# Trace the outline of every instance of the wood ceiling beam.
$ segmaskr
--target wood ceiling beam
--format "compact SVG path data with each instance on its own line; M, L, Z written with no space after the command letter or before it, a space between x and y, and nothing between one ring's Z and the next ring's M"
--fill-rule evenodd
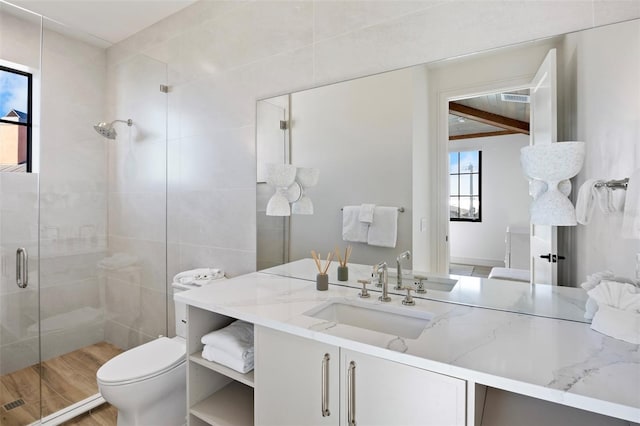
M507 135L514 134L520 134L522 133L511 130L503 130L501 131L483 132L477 133L457 135L450 136L448 140L458 140L476 138Z
M508 130L528 135L530 130L529 123L522 121L506 117L496 114L484 111L454 102L449 102L449 112L454 115Z

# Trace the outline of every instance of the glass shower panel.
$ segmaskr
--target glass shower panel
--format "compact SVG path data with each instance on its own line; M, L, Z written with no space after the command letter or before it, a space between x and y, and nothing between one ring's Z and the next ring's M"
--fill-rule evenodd
M0 406L0 424L28 424L40 419L40 382L39 367L40 357L38 317L38 291L39 287L38 270L38 173L25 173L24 169L20 172L0 171L0 257L1 263L0 286ZM34 99L38 97L37 85L40 72L40 52L41 18L0 2L0 66L31 74L34 81ZM9 81L0 78L0 117L20 116L23 108ZM33 118L34 130L32 135L37 145L38 119L35 113ZM0 149L4 150L10 138L0 137ZM0 133L5 132L3 126L12 126L0 123Z
M102 272L105 300L105 340L124 350L140 345L168 333L167 318L167 302L173 303L167 289L167 117L168 94L160 88L167 85L167 65L146 55L132 54L120 61L115 60L108 65L107 114L108 120L132 120L132 126L116 122L117 138L108 142L108 257L104 262Z

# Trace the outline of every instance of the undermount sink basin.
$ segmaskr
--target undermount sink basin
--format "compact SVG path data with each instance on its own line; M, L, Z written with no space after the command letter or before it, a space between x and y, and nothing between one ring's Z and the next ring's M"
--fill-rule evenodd
M411 283L417 285L419 281L422 281L423 287L427 290L433 290L445 292L451 292L458 282L458 280L442 277L427 275L416 274L414 275L403 275L403 285ZM396 273L389 273L389 286L395 285L396 281Z
M368 304L356 301L334 300L325 303L303 314L304 315L336 323L370 330L406 338L413 339L418 337L432 318L433 314L427 312L417 311L412 312L409 308L400 308L393 306Z

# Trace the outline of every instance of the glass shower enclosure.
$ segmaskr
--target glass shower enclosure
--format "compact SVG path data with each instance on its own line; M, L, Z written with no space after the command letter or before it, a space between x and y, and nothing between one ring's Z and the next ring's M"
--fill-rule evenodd
M0 425L58 424L104 402L98 393L95 373L104 362L121 352L168 333L167 314L171 296L167 289L166 209L167 195L167 95L158 88L167 84L167 64L134 52L112 60L107 54L109 44L86 34L81 34L38 15L0 1L0 65L32 74L32 138L30 151L32 174L24 171L0 171ZM19 110L6 81L0 78L0 153L8 143L2 120L12 110ZM132 127L120 122L113 124L118 136L111 140L95 132L94 124L132 118Z

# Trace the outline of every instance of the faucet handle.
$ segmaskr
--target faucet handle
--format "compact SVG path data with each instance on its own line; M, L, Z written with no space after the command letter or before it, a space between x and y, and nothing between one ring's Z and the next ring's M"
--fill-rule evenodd
M402 301L402 304L408 306L414 306L415 304L415 302L412 296L411 295L411 291L415 289L412 288L410 287L404 287L404 288L407 292L406 296L405 297Z
M417 294L418 293L423 294L427 292L425 288L424 289L424 284L423 280L429 279L425 276L421 276L417 275L415 276L414 276L416 288L415 290Z
M361 279L360 280L359 278L358 283L362 284L362 291L358 294L360 298L369 298L370 296L366 287L367 285L371 283L371 280Z

